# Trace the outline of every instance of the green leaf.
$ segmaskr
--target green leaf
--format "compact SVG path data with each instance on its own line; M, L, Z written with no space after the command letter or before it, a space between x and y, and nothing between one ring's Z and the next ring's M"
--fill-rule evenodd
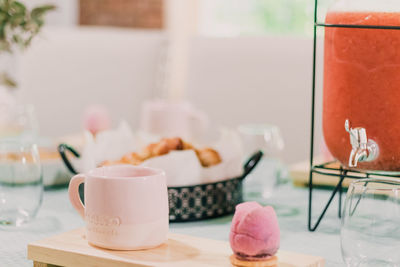
M10 46L10 45L7 41L3 40L4 41L0 41L0 51L10 52L11 51Z
M35 25L35 27L33 28L37 29L33 32L38 32L38 31L44 24L44 20L42 18L38 17L34 18L32 18L32 20Z
M2 23L8 19L8 14L2 11L0 11L0 22Z
M25 49L29 46L32 40L39 32L44 23L44 15L48 12L57 8L53 5L44 5L28 10L22 2L18 0L0 0L0 52L8 52L12 53L15 48Z
M6 72L4 72L0 74L0 84L1 84L11 89L13 89L17 87L17 85L16 81L9 76Z
M30 33L30 34L38 31L39 29L39 27L36 22L32 21L28 21L23 27L23 28L26 33Z
M6 23L2 23L1 25L0 23L0 40L5 40L5 29Z
M20 14L15 14L15 15L11 17L10 22L10 23L12 27L16 27L23 23L25 20L25 16Z
M34 36L32 34L31 36L27 38L24 42L24 46L27 47L29 46Z
M18 35L14 34L12 37L13 42L17 44L21 44L23 42L21 37Z
M13 1L12 3L11 1L10 8L14 14L24 14L26 13L26 9L25 5L20 2L16 1Z
M42 16L49 11L54 10L57 8L53 5L42 5L44 6L37 7L33 9L32 9L31 13L31 17L34 18L36 18Z

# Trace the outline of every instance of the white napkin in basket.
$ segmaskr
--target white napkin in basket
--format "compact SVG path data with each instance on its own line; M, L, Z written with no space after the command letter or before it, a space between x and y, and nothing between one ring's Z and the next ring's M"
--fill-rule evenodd
M237 177L241 175L243 171L242 166L242 150L240 138L236 132L226 129L222 129L219 140L214 144L209 146L217 151L221 157L222 162L216 165L209 167L203 167L198 159L194 150L172 151L165 155L151 158L143 162L140 166L146 166L161 169L166 172L168 186L184 186L214 182ZM139 133L134 135L126 122L122 122L117 129L105 131L98 134L95 139L88 133L86 145L83 150L80 160L76 163L80 172L85 172L97 166L101 163L107 160L118 160L125 154L139 151L143 144L143 133Z
M167 182L169 186L184 186L207 183L210 183L240 176L243 172L242 165L242 151L240 138L237 133L226 129L221 130L221 135L218 141L210 147L214 148L220 154L222 161L221 163L210 167L203 167L197 157L195 152L193 150L177 151L172 151L165 155L149 159L140 165L144 166L162 169L167 173Z

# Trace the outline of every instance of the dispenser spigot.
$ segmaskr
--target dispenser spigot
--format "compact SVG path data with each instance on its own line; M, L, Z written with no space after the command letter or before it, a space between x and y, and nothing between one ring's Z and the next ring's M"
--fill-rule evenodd
M352 149L350 154L348 166L351 167L357 167L358 162L369 162L374 160L378 157L379 151L378 145L374 140L370 139L368 140L365 128L359 127L351 128L348 118L345 122L345 130L349 133L350 137L350 142L352 146Z

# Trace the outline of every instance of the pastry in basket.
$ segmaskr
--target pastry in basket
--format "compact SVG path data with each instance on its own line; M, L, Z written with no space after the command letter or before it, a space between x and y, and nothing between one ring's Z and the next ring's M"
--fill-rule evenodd
M149 158L163 155L168 153L172 150L183 150L184 148L184 144L181 138L165 138L160 141L161 142L151 144L146 147L140 152L140 156L141 156L143 160L149 159Z
M188 150L194 150L200 162L203 167L208 167L219 164L222 160L218 152L211 148L205 148L197 149L191 144L184 141L178 137L172 138L162 138L159 142L150 144L138 153L130 153L123 156L120 160L116 161L107 161L102 163L101 166L120 164L126 164L139 165L144 161L151 158L167 154L171 151Z
M60 158L59 152L55 149L43 148L39 148L39 153L41 161L52 160L59 160Z
M61 158L60 157L57 151L53 151L49 149L43 148L39 148L39 156L41 161L44 162L55 160L59 160ZM23 157L30 162L33 160L32 157L33 156L29 153L9 153L5 155L5 157L6 159L12 161L19 161Z
M196 154L200 161L203 167L207 167L215 165L221 162L221 159L218 153L218 152L213 149L209 148L205 148L201 149L197 149L195 150Z
M136 153L130 153L125 155L117 162L123 164L127 164L138 165L143 162L143 159Z
M277 266L278 259L275 255L279 249L280 241L280 234L278 222L276 214L274 210L271 206L264 207L256 202L246 202L236 206L236 210L232 222L230 234L230 244L234 254L230 258L231 262L234 266L253 267L268 267Z

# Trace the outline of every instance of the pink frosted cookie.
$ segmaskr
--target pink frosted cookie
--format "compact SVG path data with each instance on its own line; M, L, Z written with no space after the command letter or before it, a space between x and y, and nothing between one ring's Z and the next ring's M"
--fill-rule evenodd
M273 208L269 206L264 207L256 202L246 202L236 206L236 210L232 222L230 234L230 244L235 256L231 257L232 264L239 266L275 266L278 259L274 256L279 249L280 241L280 234L278 222L276 214Z

